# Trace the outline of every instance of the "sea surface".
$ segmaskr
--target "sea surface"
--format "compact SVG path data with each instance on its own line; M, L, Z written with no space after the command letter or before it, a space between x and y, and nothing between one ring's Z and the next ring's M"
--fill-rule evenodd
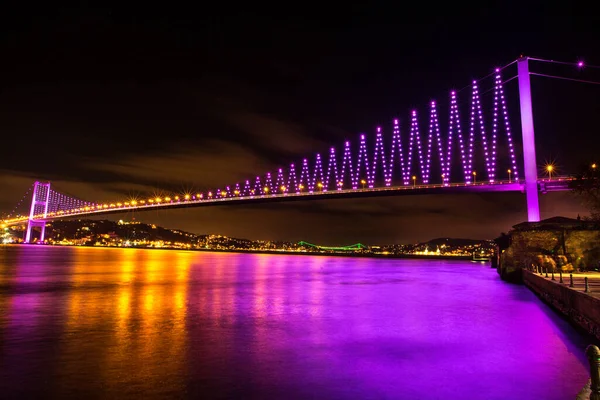
M0 246L0 399L48 398L116 399L125 398L265 399L463 399L468 400L573 399L589 376L584 351L591 339L579 333L532 294L526 287L504 283L488 264L460 261L384 259L97 248L31 246Z

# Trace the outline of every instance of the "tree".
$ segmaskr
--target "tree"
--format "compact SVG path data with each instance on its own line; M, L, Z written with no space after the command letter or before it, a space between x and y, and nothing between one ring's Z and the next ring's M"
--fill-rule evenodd
M598 171L600 165L593 163L580 168L580 172L576 176L574 180L570 182L570 187L575 195L587 206L590 211L590 218L595 221L600 221L600 172Z

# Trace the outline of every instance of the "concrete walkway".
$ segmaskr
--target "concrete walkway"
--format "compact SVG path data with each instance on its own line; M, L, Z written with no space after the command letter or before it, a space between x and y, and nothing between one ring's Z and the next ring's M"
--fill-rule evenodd
M581 292L595 298L600 299L600 272L587 272L583 273L579 272L573 272L573 279L574 287L569 289ZM563 273L563 285L568 287L570 282L569 273ZM585 293L584 277L588 277L588 284L590 292ZM550 281L552 280L552 274L548 272L548 277L545 278L545 273L540 274L534 274L544 278ZM554 272L554 277L556 284L560 284L559 272Z

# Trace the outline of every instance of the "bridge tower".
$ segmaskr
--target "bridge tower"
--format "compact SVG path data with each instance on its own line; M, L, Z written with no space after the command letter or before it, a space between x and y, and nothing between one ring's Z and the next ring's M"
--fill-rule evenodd
M528 62L528 57L522 57L517 60L518 72L520 107L523 146L525 189L527 202L528 222L536 222L540 221L540 210L539 208L537 167L534 130L532 109L530 77Z
M29 217L26 232L25 243L30 243L31 237L31 231L33 227L40 227L41 229L40 241L43 242L45 235L46 218L48 211L50 192L50 182L46 183L41 183L35 180ZM38 218L34 219L34 216L42 214L42 218Z

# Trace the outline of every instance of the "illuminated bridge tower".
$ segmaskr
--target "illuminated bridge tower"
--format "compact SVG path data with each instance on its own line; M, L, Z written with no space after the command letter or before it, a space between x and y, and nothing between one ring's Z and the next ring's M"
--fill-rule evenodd
M518 77L521 118L523 149L525 184L525 189L527 204L528 222L536 222L540 221L537 174L537 168L533 119L531 97L530 77L527 57L522 57L517 61L518 69Z
M43 242L45 237L45 227L46 223L45 219L47 215L50 198L50 182L46 183L42 183L35 181L30 211L26 232L25 243L30 243L31 237L31 232L32 228L37 227L41 228L40 242Z

